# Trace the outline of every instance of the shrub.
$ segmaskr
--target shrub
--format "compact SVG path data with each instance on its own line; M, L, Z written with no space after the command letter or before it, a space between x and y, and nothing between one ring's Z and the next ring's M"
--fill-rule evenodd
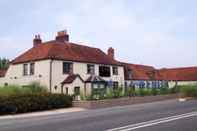
M113 88L112 90L111 88L107 90L106 97L108 99L110 99L114 97L113 92Z
M158 89L154 88L151 89L151 94L154 95L154 96L159 94L159 93Z
M29 88L30 92L33 93L46 93L47 92L47 88L44 86L40 85L40 83L36 82L31 83L29 86L26 87Z
M30 85L23 87L16 85L12 85L1 87L0 88L0 96L4 96L15 95L32 94L33 93L47 93L47 88L43 86L42 86L38 83L34 82L30 84Z
M178 86L176 86L172 88L169 88L169 92L173 94L175 93L179 93L180 91L180 87Z
M1 97L3 94L3 96L10 95L19 94L23 94L27 92L27 90L25 90L20 87L16 85L9 85L11 86L0 87L0 93Z
M35 111L39 111L52 109L63 108L72 106L72 97L66 95L56 94L42 93L44 94L28 94L22 95L4 96L0 96L0 115L8 114L23 113Z
M159 94L162 95L169 94L170 92L169 88L165 87L163 87L159 89Z
M197 85L189 85L185 86L180 86L180 93L185 97L197 97Z
M113 96L114 98L118 98L124 96L123 92L123 88L122 87L118 87L118 88L113 90Z
M130 89L129 87L125 93L125 96L127 96L131 97L136 95L135 89L132 87L130 87Z
M150 89L144 88L138 88L140 89L136 89L135 92L137 96L144 96L151 95Z

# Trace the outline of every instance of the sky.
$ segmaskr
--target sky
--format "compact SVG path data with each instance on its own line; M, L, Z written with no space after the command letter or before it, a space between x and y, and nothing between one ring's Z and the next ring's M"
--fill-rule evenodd
M101 49L106 52L109 47L113 47L115 50L115 56L117 60L131 63L149 65L159 68L170 67L178 67L197 66L197 16L197 0L57 0L53 1L49 0L0 0L0 14L1 18L0 23L0 56L12 59L24 52L26 50L32 47L34 35L40 34L43 41L47 41L55 39L56 31L67 30L70 36L70 41L85 45L96 47Z

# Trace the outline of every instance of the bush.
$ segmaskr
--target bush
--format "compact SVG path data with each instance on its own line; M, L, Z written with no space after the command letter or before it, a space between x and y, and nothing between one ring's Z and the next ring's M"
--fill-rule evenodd
M144 96L151 95L151 90L147 88L138 88L140 89L136 89L135 92L137 96Z
M132 87L130 87L130 89L129 87L125 93L125 96L127 96L131 97L136 95L135 89Z
M158 95L159 94L159 90L155 88L152 88L151 90L151 94L154 96Z
M122 87L118 87L118 88L113 90L113 97L116 98L123 97L124 96L123 92L123 88Z
M16 85L12 85L1 87L0 88L0 96L4 96L15 95L32 94L33 93L47 93L47 88L43 86L42 86L38 83L34 82L30 84L30 85L23 87Z
M169 92L172 94L181 92L180 91L180 87L179 86L175 86L175 87L169 89Z
M185 97L197 97L197 85L189 85L185 86L180 86L180 93Z
M29 88L30 92L33 93L46 93L47 92L47 88L44 86L40 85L40 83L34 82L32 83L28 86L25 88Z
M106 97L108 99L112 99L114 96L113 91L114 90L110 88L110 89L107 90Z
M170 92L169 88L163 87L161 89L160 87L159 94L161 95L170 94Z
M42 93L44 94L30 94L20 95L4 96L0 96L0 115L11 114L19 113L23 113L37 111L47 110L52 109L63 108L72 106L72 97L66 95L56 94Z

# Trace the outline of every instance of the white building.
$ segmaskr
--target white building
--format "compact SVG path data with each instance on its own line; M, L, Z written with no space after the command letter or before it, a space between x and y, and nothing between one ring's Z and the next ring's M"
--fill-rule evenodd
M98 91L105 95L107 88L126 87L125 92L128 87L150 87L159 88L163 86L167 86L172 87L177 85L192 84L197 84L197 67L178 68L170 69L156 69L151 66L131 64L129 63L122 63L115 60L114 55L114 48L109 48L107 53L105 53L100 49L77 44L69 42L69 36L66 31L59 32L54 40L46 42L43 42L38 34L33 41L33 47L24 53L13 60L10 64L8 70L0 70L0 86L7 85L20 85L25 87L34 82L38 82L42 85L46 86L50 92L54 93L58 93L73 94L78 95L82 93L87 96L93 94L94 91Z
M38 34L33 41L33 47L21 55L16 58L11 62L9 67L6 73L4 73L4 77L0 77L0 85L12 85L14 84L23 86L27 86L33 82L38 82L42 85L46 86L50 92L55 93L80 94L79 92L86 94L91 94L94 89L99 89L104 90L108 85L115 87L120 86L124 86L124 69L122 65L114 59L114 49L109 47L107 55L100 49L77 44L69 42L69 36L66 31L58 32L56 39L51 41L43 42Z

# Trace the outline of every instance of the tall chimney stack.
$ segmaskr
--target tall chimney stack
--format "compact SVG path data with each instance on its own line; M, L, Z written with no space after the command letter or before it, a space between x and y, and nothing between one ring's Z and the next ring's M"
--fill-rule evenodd
M56 41L63 42L68 42L69 40L69 36L67 32L67 30L62 30L64 31L57 32Z
M114 50L111 46L108 50L108 56L113 59L114 59Z
M42 43L42 41L40 35L35 35L35 38L33 40L33 47L36 47Z

